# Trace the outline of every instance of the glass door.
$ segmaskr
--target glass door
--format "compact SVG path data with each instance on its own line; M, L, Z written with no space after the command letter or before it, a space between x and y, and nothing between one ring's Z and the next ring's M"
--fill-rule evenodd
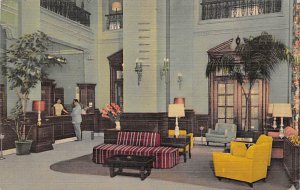
M259 91L260 93L259 87L261 86L261 82L256 82L252 88L251 93L249 98L250 108L248 111L251 118L249 123L250 129L248 130L258 130L259 122L259 112L261 97ZM245 83L244 87L245 91L244 93L242 91L242 129L245 130L246 109L246 102L245 93L248 94L249 85Z
M233 83L225 82L224 83L220 82L219 84L218 82L217 93L217 121L220 123L234 123L234 85Z

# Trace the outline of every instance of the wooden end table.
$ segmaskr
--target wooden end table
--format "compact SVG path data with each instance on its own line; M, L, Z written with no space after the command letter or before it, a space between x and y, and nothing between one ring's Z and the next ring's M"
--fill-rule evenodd
M162 142L161 145L164 146L179 148L183 148L184 152L183 151L184 158L184 162L186 162L186 154L188 151L189 155L189 159L191 159L191 145L190 136L178 136L177 138L173 136L167 136L169 137L162 138ZM189 148L187 151L186 148L187 144Z
M110 168L110 176L113 177L117 175L140 177L142 181L143 180L148 177L151 173L151 168L152 170L153 163L155 160L155 156L147 156L127 155L114 155L106 160L105 166L111 167ZM132 169L136 169L140 171L139 173L133 173L123 172L124 167L125 168ZM114 168L118 168L117 172Z

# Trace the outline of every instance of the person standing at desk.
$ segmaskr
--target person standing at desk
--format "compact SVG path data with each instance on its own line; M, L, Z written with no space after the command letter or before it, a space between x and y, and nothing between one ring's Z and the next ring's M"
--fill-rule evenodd
M72 119L72 121L74 128L77 139L77 141L81 141L81 130L80 125L82 121L81 111L81 107L79 103L78 99L74 99L73 102L74 106L71 113Z
M65 113L68 114L68 112L66 111L61 103L61 99L57 99L56 103L53 105L55 114L55 116L61 116L63 111Z

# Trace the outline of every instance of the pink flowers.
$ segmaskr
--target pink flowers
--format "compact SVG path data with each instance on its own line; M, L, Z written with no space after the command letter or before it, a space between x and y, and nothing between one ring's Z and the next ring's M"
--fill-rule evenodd
M111 119L111 120L115 122L116 121L120 121L120 117L122 112L120 106L114 103L110 103L112 104L107 104L106 107L101 109L102 113L102 117Z

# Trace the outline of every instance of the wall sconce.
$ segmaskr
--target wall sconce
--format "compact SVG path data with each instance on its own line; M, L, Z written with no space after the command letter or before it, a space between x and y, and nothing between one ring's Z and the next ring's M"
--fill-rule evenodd
M143 64L143 63L141 59L137 58L136 60L136 64L135 71L137 73L138 77L138 84L139 86L142 78L143 66L149 66L151 65Z
M164 58L163 65L160 72L160 75L161 81L163 77L165 77L165 81L167 84L167 78L166 78L169 71L169 59L168 58Z
M178 73L177 77L178 79L177 80L179 87L180 90L181 88L181 87L183 80L182 73Z
M142 66L143 68L142 61L138 58L136 59L136 63L135 72L137 73L138 77L138 84L139 86L142 78L142 73L143 69Z

